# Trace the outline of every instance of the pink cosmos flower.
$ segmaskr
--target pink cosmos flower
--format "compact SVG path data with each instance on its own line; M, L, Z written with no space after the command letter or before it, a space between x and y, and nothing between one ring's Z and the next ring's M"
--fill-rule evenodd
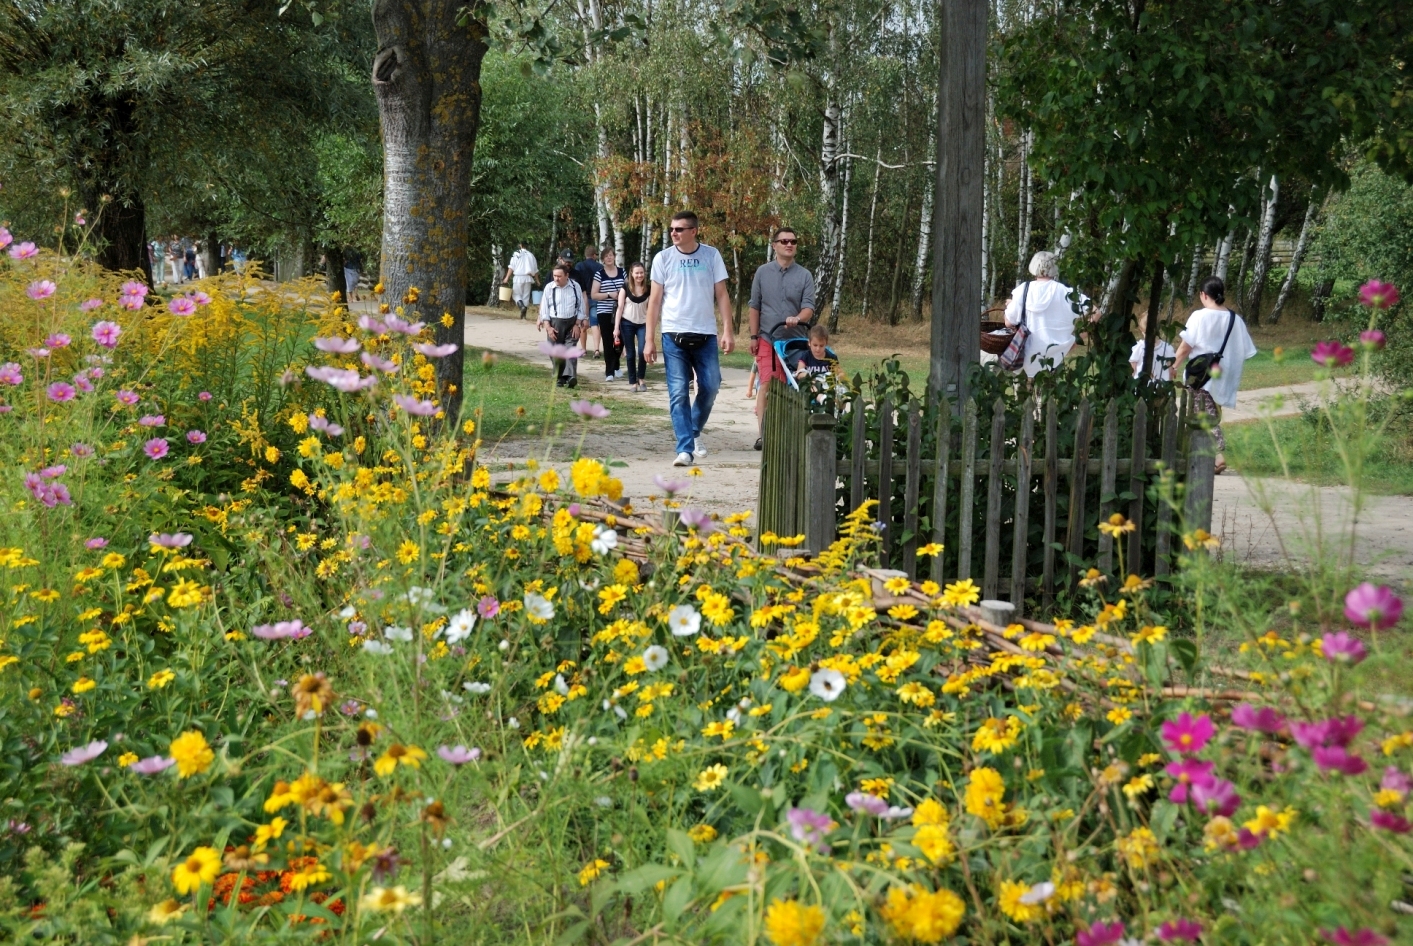
M72 749L60 756L61 763L67 766L77 766L85 764L101 755L108 747L108 742L104 740L95 740L85 746Z
M710 533L714 529L714 525L709 514L700 510L689 508L680 511L679 518L681 523L703 535Z
M174 534L153 534L149 536L149 545L167 549L177 549L189 546L194 539L190 534L179 532Z
M316 431L324 433L328 436L333 437L341 436L345 430L339 425L331 422L326 418L320 415L311 413L308 418L309 427Z
M459 766L479 760L482 754L480 748L473 748L469 749L463 745L458 745L454 747L444 745L437 748L437 755L452 766Z
M0 415L11 413L14 410L12 405L0 403Z
M1290 727L1291 733L1296 742L1304 748L1313 750L1318 747L1327 746L1347 747L1362 730L1364 723L1357 717L1351 715L1314 722L1291 722Z
M13 362L7 362L0 366L0 383L16 386L23 382L23 376L21 366Z
M171 300L168 305L169 311L174 315L180 317L186 317L194 314L196 308L196 304L191 298L184 296L179 296Z
M1383 585L1375 586L1365 581L1348 593L1345 599L1345 618L1355 625L1375 630L1384 630L1395 626L1402 617L1403 603L1390 587Z
M824 837L838 825L825 813L805 808L790 808L785 815L792 837L814 848L821 853L828 853L830 849L824 842Z
M1338 632L1325 635L1322 640L1321 651L1327 661L1357 664L1367 657L1367 650L1359 640L1344 632Z
M436 345L424 343L416 343L412 345L414 350L426 357L431 358L441 358L452 354L457 350L459 346L453 343L441 345Z
M265 640L294 639L302 639L312 634L312 629L304 625L298 618L289 621L279 622L272 625L259 625L251 628L251 634Z
M76 226L84 226L86 223L85 211L80 211L75 213L74 220Z
M546 340L539 343L538 347L541 352L555 359L575 359L583 356L584 350L576 345L567 345L550 342Z
M80 310L84 312L91 312L103 306L104 302L101 298L91 298L80 304Z
M487 620L495 618L498 614L500 610L500 604L494 596L486 595L479 600L476 607L478 614L482 619Z
M1272 707L1256 707L1247 703L1242 703L1234 707L1232 713L1232 723L1242 729L1265 732L1274 734L1282 730L1286 725L1286 718Z
M154 438L147 441L144 445L144 452L151 460L159 460L165 457L169 451L169 445L167 440L163 438Z
M1386 946L1388 939L1368 928L1352 930L1342 926L1335 929L1320 929L1320 936L1335 946Z
M210 304L212 300L210 296L203 291L198 290L187 293L188 297L198 306L205 306Z
M0 249L3 249L8 246L13 240L12 234L5 227L0 227Z
M1336 745L1332 746L1318 746L1311 749L1311 756L1318 768L1328 771L1335 771L1348 775L1360 775L1368 769L1368 763L1362 758L1349 752L1345 746Z
M1112 946L1124 939L1125 931L1124 924L1117 920L1110 923L1098 922L1091 925L1088 930L1077 933L1075 938L1076 946Z
M73 399L76 395L76 390L72 385L65 382L54 382L49 385L47 389L47 395L50 400L57 403L67 402Z
M116 348L122 329L117 323L110 321L101 321L94 324L92 328L91 335L94 341L101 346L108 349Z
M198 400L204 402L212 400L212 394L207 391L201 391L197 396Z
M39 471L39 475L45 479L54 479L64 474L67 470L66 465L60 464L44 468Z
M654 479L654 483L665 493L670 496L687 489L689 485L688 481L680 479L676 479L659 474L655 474Z
M85 547L90 550L96 550L104 548L108 545L108 540L103 537L94 537L85 541Z
M388 333L388 327L381 321L369 315L364 315L359 318L358 323L359 327L375 334L382 335Z
M144 283L137 281L127 281L121 285L118 303L121 307L131 310L141 309L149 289Z
M24 478L24 483L35 499L47 508L54 508L60 505L72 505L70 493L64 484L56 482L45 482L44 474L49 471L41 471L41 473L27 473Z
M86 458L92 456L95 452L94 447L81 442L77 442L70 446L70 454L77 458Z
M1209 776L1205 779L1194 783L1191 792L1191 799L1195 807L1209 815L1231 816L1238 808L1241 800L1233 783L1227 780Z
M51 349L55 349L67 347L72 343L72 337L64 333L52 333L45 339L44 346Z
M1400 297L1397 289L1393 284L1375 280L1370 280L1360 287L1359 294L1360 303L1370 308L1377 309L1387 309L1397 304Z
M1382 350L1386 344L1386 337L1384 333L1377 329L1369 329L1361 332L1359 337L1362 347L1371 350Z
M48 349L40 347L36 347L32 348L26 349L26 353L37 359L47 358L52 353Z
M417 336L425 326L425 323L419 321L410 323L395 315L390 315L385 318L384 323L387 331L399 333L410 336Z
M175 759L159 755L145 758L129 764L129 769L137 774L146 775L152 775L157 774L175 765Z
M1317 343L1312 350L1311 355L1312 360L1324 367L1341 367L1350 364L1354 358L1354 353L1353 349L1336 340L1329 340Z
M198 445L207 441L207 435L203 431L194 429L186 432L186 438L191 445Z
M399 365L392 361L367 352L360 353L360 359L364 365L389 374L396 373L399 369Z
M1380 789L1398 792L1401 795L1406 795L1413 790L1413 778L1393 766L1387 766L1380 783Z
M1214 734L1214 726L1210 717L1206 715L1195 717L1184 711L1177 719L1164 722L1161 728L1161 736L1169 750L1185 755L1201 751Z
M350 354L359 350L362 345L354 338L320 337L314 339L313 344L321 351L338 354Z
M1408 820L1393 812L1376 809L1370 812L1370 822L1372 826L1398 834L1406 834L1413 829L1413 825Z
M887 812L889 806L886 800L865 792L855 791L846 795L845 803L851 810L875 817L881 816Z
M155 427L165 425L165 415L145 415L138 420L139 426L150 427Z
M1214 763L1185 757L1179 761L1169 763L1165 768L1165 773L1175 779L1175 783L1169 794L1169 800L1176 804L1185 804L1189 799L1189 788L1199 782L1211 780Z
M26 290L26 294L32 299L37 301L48 298L54 294L57 288L55 283L48 279L37 281L30 283Z
M83 393L90 393L94 390L94 386L89 379L87 372L81 372L73 376L72 382L76 389Z
M350 393L372 387L377 381L376 376L361 377L356 370L340 369L327 366L308 366L305 373L316 380L323 381L342 393Z
M400 395L393 395L393 401L403 410L409 414L419 416L431 416L437 413L439 408L434 402L417 400L414 396Z
M26 241L12 246L9 251L9 255L15 259L29 259L38 255L38 249L34 243Z
M123 389L115 392L115 396L119 403L125 406L132 406L138 403L140 399L139 395L132 391Z
M1158 939L1164 942L1171 942L1177 940L1191 941L1195 942L1200 939L1203 928L1200 923L1186 918L1181 918L1163 923L1157 931Z
M610 415L610 411L602 405L585 400L570 401L570 408L572 412L587 419L601 419Z

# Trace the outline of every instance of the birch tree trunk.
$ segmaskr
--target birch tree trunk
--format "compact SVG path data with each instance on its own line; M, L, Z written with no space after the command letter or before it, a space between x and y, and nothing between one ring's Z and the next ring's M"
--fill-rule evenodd
M863 300L860 318L866 321L869 316L871 280L874 258L874 244L875 226L881 170L881 142L876 151L873 185L870 208L866 253L866 269L863 288Z
M1289 268L1269 318L1269 324L1274 325L1278 323L1281 313L1296 283L1296 278L1308 246L1310 235L1322 204L1317 198L1317 191L1312 191L1309 204L1292 256Z
M491 244L491 280L487 300L485 305L494 308L500 308L499 289L506 268L501 264L502 256L502 247L497 244Z
M829 326L831 333L837 330L846 270L846 255L850 202L850 188L852 161L846 159L843 176L843 190L841 220L839 240L839 250L831 301Z
M1256 249L1250 286L1247 296L1246 308L1251 324L1260 325L1260 307L1270 267L1276 212L1279 194L1279 182L1277 176L1273 174L1268 185L1269 192Z
M380 114L384 146L384 214L381 262L386 298L405 302L408 316L433 326L437 344L456 343L455 354L436 360L437 393L448 418L454 420L460 412L464 367L464 316L467 257L469 183L481 103L480 75L488 32L484 7L477 3L469 7L457 0L374 0L373 21L379 48L373 63L372 79ZM451 327L442 325L442 313L450 313ZM416 302L409 291L417 288Z
M1029 145L1029 133L1023 131L1021 135L1020 150L1020 180L1018 196L1017 263L1017 280L1024 280L1026 275L1027 256L1030 234L1030 218L1032 207L1032 176L1028 165Z
M824 111L820 163L820 254L816 282L819 287L831 287L837 258L839 237L838 218L838 167L840 111L832 81L827 93L828 99Z
M1234 242L1235 231L1233 228L1218 245L1213 275L1225 282L1228 273L1230 253Z
M1203 246L1199 243L1194 249L1192 262L1186 290L1186 299L1189 303L1196 298L1197 282L1200 272L1200 266L1203 259Z
M911 294L912 318L920 322L924 280L926 272L926 265L931 249L934 199L936 182L936 173L929 173L924 191L920 221L919 234ZM935 137L929 146L929 154L935 154Z

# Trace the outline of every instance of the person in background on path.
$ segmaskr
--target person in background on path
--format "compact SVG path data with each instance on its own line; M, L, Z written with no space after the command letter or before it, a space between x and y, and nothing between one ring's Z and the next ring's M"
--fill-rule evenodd
M197 253L194 245L190 245L185 248L183 255L183 269L184 281L189 281L196 278L197 272Z
M533 288L538 279L538 262L523 240L518 243L518 249L511 255L503 282L513 282L512 300L519 307L521 320L526 319L528 307L531 303Z
M148 244L149 259L152 267L154 286L165 282L165 254L163 245L158 241L154 241Z
M580 287L586 299L589 298L595 278L603 269L597 258L597 248L591 244L584 248L584 258L572 266L571 279ZM586 357L593 358L601 357L599 349L601 340L597 328L591 321L585 341Z
M715 248L697 242L698 220L694 213L680 212L673 215L669 229L673 247L657 254L652 261L645 358L648 363L656 362L659 327L669 396L669 408L676 441L675 466L689 466L708 454L701 437L721 384L718 347L723 354L734 351L735 342L727 283L728 275L722 256ZM696 399L689 398L688 386L695 375Z
M605 245L601 253L602 263L591 285L590 295L594 302L595 320L602 340L605 369L605 381L612 381L622 377L619 359L623 345L614 333L615 317L619 297L625 281L625 274L616 262L616 254L613 247Z
M347 246L344 251L343 259L345 284L347 289L346 302L351 303L359 301L358 284L362 274L363 262L360 252L354 246Z
M164 244L164 251L167 275L165 280L168 284L177 285L181 280L181 269L179 248L174 241Z
M647 307L651 292L646 270L642 263L634 263L628 270L626 282L619 292L617 314L613 335L615 343L622 345L631 391L645 392L646 363L643 354L646 331Z
M808 331L809 349L801 358L795 372L796 379L802 382L811 382L816 378L827 379L831 377L842 380L842 370L836 357L828 352L829 333L827 327L822 324L815 324Z
M1203 284L1198 297L1204 306L1191 314L1182 332L1171 371L1175 381L1183 377L1182 368L1189 357L1221 352L1220 362L1205 385L1192 391L1192 411L1206 414L1212 421L1212 431L1217 451L1214 470L1220 474L1226 469L1224 454L1226 445L1221 426L1221 407L1235 407L1245 361L1256 355L1257 351L1243 318L1224 305L1225 287L1221 278L1210 277Z
M1042 370L1058 368L1075 343L1075 320L1081 316L1069 296L1076 291L1059 281L1056 254L1046 251L1035 253L1029 265L1029 272L1036 277L1034 281L1017 285L1005 309L1004 318L1006 324L1014 329L1023 321L1030 333L1025 344L1023 369L1031 379ZM1087 307L1089 300L1082 294L1076 293L1080 311Z
M248 257L246 251L233 244L231 248L231 259L233 268L237 274L243 273Z
M1158 338L1155 344L1155 353L1151 368L1151 379L1161 381L1165 381L1169 379L1176 352L1172 345L1164 339ZM1146 348L1146 339L1148 320L1148 315L1145 311L1139 318L1138 325L1139 337L1131 352L1129 361L1135 378L1140 376Z
M750 347L758 374L755 411L758 422L758 433L762 431L763 417L769 382L773 378L785 380L784 371L775 352L773 341L807 337L815 309L815 288L812 273L795 262L799 238L790 227L780 227L772 237L775 258L756 269L753 279L749 307ZM763 449L763 436L758 436L753 447L757 450Z
M544 286L536 329L546 332L549 342L561 345L571 345L580 342L589 324L587 299L577 284L571 281L568 267L558 263L554 268L551 281ZM551 357L558 387L577 388L577 358Z

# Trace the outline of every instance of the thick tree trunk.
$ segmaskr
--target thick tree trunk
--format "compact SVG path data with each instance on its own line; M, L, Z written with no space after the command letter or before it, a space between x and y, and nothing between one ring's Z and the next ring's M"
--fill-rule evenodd
M1296 283L1297 276L1309 243L1309 238L1319 211L1321 202L1317 198L1317 191L1312 191L1309 205L1292 256L1288 270L1269 318L1269 323L1273 325L1278 323L1281 313Z
M344 256L342 246L332 245L325 245L322 250L326 269L326 288L330 294L338 293L340 300L347 303L349 288L345 283L344 272Z
M1164 272L1164 266L1159 258L1153 260L1154 271L1149 293L1145 336L1145 348L1139 376L1146 385L1150 379L1155 354Z
M869 315L872 271L874 259L874 243L876 214L878 201L881 167L881 143L876 151L873 186L871 198L866 253L866 268L863 289L863 299L860 319L866 321Z
M385 297L406 306L407 314L433 326L437 343L456 343L455 354L436 360L438 395L449 419L455 419L460 411L464 369L464 314L467 267L467 212L470 174L481 105L480 71L486 51L487 26L480 3L467 8L460 0L375 0L373 17L379 48L373 67L373 83L379 107L384 141L385 193L381 260ZM443 313L449 314L451 326L442 325Z
M203 254L207 276L215 276L220 274L223 262L218 234L208 233L203 244ZM301 263L307 266L307 261L303 259L304 242L300 240L295 244L301 255ZM302 277L307 270L302 264L301 271L296 274Z
M123 198L115 198L103 208L96 229L97 241L101 247L97 255L98 262L107 269L125 272L141 270L148 285L152 284L151 264L146 247L145 224L145 204L140 195L133 194ZM90 199L96 208L102 195L96 192Z
M1247 296L1246 307L1250 324L1260 325L1260 307L1270 269L1276 212L1279 194L1279 180L1273 173L1269 183L1269 193L1257 243L1250 286Z

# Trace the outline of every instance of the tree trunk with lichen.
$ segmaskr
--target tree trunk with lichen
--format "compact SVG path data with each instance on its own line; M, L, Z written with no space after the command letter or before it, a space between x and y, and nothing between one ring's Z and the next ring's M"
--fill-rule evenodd
M384 217L380 271L386 301L405 305L406 315L433 326L437 344L456 343L455 354L436 360L437 395L451 420L457 417L461 404L464 369L464 312L467 275L467 213L470 175L481 104L480 73L486 50L485 8L477 2L468 7L459 0L376 0L372 16L379 46L373 67L373 84L380 112L384 146Z

